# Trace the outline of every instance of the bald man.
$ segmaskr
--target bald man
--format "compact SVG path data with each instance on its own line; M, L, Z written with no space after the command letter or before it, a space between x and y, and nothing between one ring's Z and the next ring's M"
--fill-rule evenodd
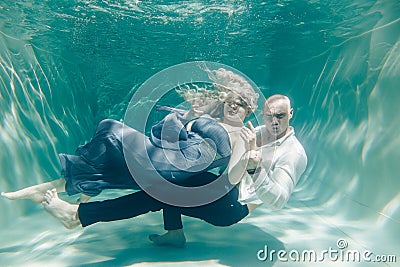
M294 128L289 125L294 113L288 96L277 94L268 98L264 105L263 111L264 125L254 128L250 122L248 127L243 127L241 136L249 142L250 149L235 166L238 173L247 170L248 174L241 179L230 179L230 183L239 185L230 192L231 193L214 202L197 208L163 207L165 235L150 235L150 240L159 245L183 246L186 241L183 231L181 215L198 218L217 226L228 226L239 221L259 206L263 204L274 210L281 209L286 204L307 164L307 157L302 145L295 136ZM232 177L242 177L240 174Z
M293 116L293 109L287 96L277 94L268 98L265 103L263 111L264 125L260 126L255 129L251 126L248 128L243 129L243 136L248 139L252 149L245 155L249 158L247 169L250 169L250 174L242 179L239 184L240 192L239 201L248 204L250 211L261 204L265 204L272 209L281 209L287 202L307 164L307 157L302 145L295 136L294 128L289 124Z

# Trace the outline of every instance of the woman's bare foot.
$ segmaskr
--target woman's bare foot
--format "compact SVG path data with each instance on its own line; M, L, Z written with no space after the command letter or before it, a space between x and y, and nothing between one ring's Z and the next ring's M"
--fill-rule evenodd
M29 199L33 201L33 202L40 203L44 200L44 194L49 190L53 188L61 189L58 191L60 191L64 188L65 184L65 179L61 178L50 182L44 183L28 187L17 191L11 192L2 192L1 195L11 200L22 199Z
M163 235L153 234L149 236L150 241L159 246L170 246L177 247L181 248L185 246L186 242L186 239L182 228L177 230L172 230L166 231L168 232Z
M48 190L44 196L44 200L43 200L42 204L47 212L49 213L63 224L67 229L71 229L75 228L81 224L79 220L77 215L78 205L71 204L60 199L58 196L56 189L51 189L53 190Z

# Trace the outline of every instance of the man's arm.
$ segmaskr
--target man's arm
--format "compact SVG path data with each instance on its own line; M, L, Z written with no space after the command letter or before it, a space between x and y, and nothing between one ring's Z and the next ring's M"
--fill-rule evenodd
M252 176L254 183L253 187L258 197L259 198L272 209L281 209L287 202L299 178L306 168L307 160L306 156L298 153L292 153L286 155L277 161L273 169L267 170L262 167Z

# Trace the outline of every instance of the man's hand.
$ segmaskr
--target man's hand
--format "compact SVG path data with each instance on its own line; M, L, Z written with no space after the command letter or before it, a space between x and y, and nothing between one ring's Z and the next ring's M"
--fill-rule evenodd
M250 170L255 169L258 167L261 160L261 155L260 151L256 150L251 150L247 152L246 151L246 156L248 159L247 169Z

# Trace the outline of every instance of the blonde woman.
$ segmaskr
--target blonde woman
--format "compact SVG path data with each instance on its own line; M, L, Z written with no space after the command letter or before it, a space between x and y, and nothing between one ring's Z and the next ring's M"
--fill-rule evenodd
M221 123L206 114L185 124L173 113L169 114L162 122L152 127L151 133L149 137L115 120L104 120L99 123L95 134L90 142L78 148L75 155L59 154L63 177L54 181L28 187L14 192L2 193L7 199L30 199L35 202L47 204L49 199L44 197L48 190L54 189L58 192L66 192L70 195L81 193L88 196L95 196L105 189L141 189L136 182L137 177L148 179L151 186L160 177L177 184L189 182L195 177L199 179L198 175L216 167L226 168L226 172L229 178L237 180L245 171L233 167L247 150L247 143L240 136L240 130L246 117L255 110L258 96L244 78L225 69L210 71L219 94L211 93L219 98L213 102L223 105L223 117ZM130 152L130 163L134 170L128 168L123 150L128 148ZM164 144L176 144L172 148ZM205 89L202 93L210 93Z

